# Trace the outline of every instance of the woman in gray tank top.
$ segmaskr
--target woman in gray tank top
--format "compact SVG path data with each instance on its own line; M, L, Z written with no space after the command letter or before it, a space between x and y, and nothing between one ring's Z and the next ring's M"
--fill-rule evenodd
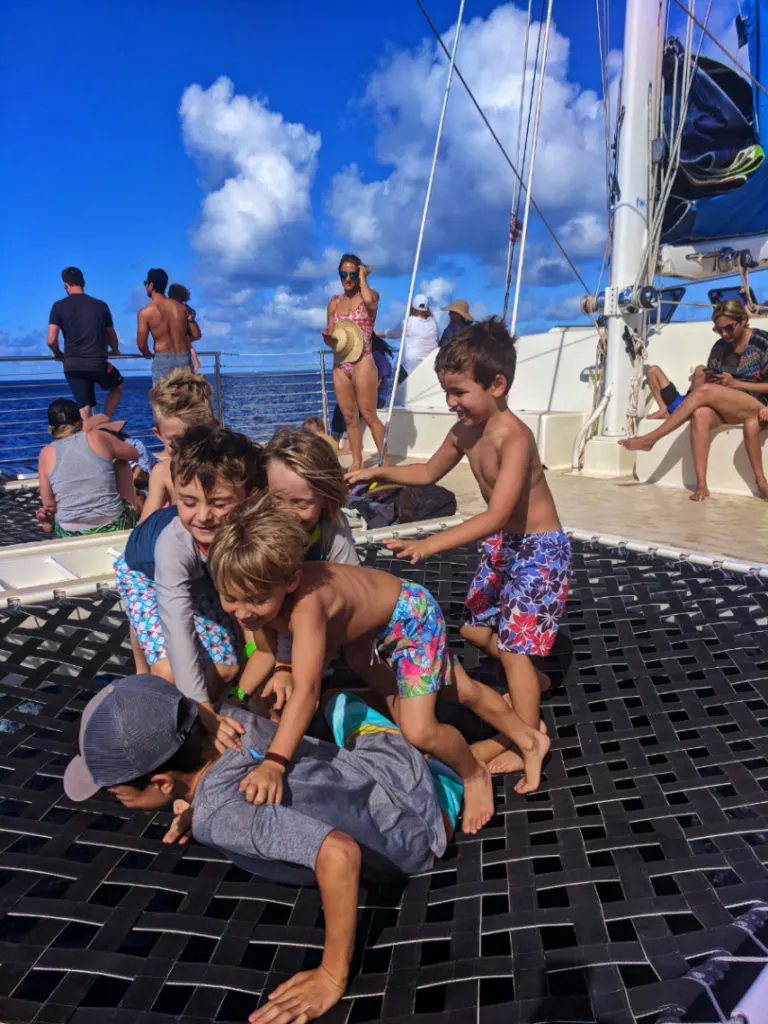
M86 430L75 402L59 398L48 407L48 421L53 440L40 451L38 469L42 509L38 516L43 522L55 520L54 530L58 538L131 529L136 524L136 510L128 496L134 493L129 461L139 458L135 448L104 430ZM121 487L124 478L127 486Z

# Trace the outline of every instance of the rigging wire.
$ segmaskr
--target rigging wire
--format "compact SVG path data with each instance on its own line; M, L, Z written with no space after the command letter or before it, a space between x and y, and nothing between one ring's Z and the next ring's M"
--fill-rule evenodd
M599 52L603 107L605 152L606 223L607 228L605 245L597 282L595 294L600 291L604 274L610 257L612 232L611 161L611 140L609 102L609 90L607 72L607 60L610 42L609 5L608 0L603 0L603 19L605 26L605 34L602 30L600 7L600 0L595 0L598 43Z
M693 56L693 19L687 23L685 48L684 53L683 82L680 92L680 103L677 125L671 122L671 128L674 133L666 170L663 176L649 227L647 240L635 283L636 287L640 285L647 272L654 276L659 253L665 211L679 166L683 136L690 99L691 88L704 40L704 31L711 15L712 0L709 0L705 20L699 40L695 58Z
M768 97L768 90L724 47L712 32L707 29L684 4L681 0L673 0L685 13L708 37L750 81L762 91Z
M553 0L548 0L547 17L543 42L541 68L539 75L538 90L531 148L521 239L520 256L518 260L515 293L509 331L513 338L516 330L528 227L532 195L532 186L537 146L540 127L541 113L548 49L552 18Z
M520 184L521 189L526 190L522 177L507 153L505 148L457 65L454 70L457 77L463 86L467 94L498 147L505 160ZM585 292L590 293L589 287L535 200L531 197L531 205L538 215L542 223ZM444 53L451 56L441 37L439 32L425 8L422 0L416 0L418 5Z
M422 214L404 318L403 329L393 378L394 382L391 393L382 447L379 458L379 465L383 464L387 449L389 427L391 422L399 377L408 334L408 322L415 289L421 252L443 131L449 95L455 68L455 61L463 18L465 0L460 0L459 9L453 42L449 57L449 64L428 182Z
M528 0L528 4L522 66L515 162L520 167L520 160L524 104L532 7L532 0ZM507 257L505 276L505 289L502 313L502 319L506 321L509 299L516 238L516 233L511 230L508 242ZM517 213L519 198L519 183L515 178L510 213L510 227L517 219ZM539 32L533 72L533 80L535 81L538 60L542 26L540 18L539 25ZM532 86L528 117L528 125L530 125L530 111L533 101L533 88ZM524 155L527 150L528 134L528 128L526 128L525 147ZM525 154L523 160L523 167L525 162Z

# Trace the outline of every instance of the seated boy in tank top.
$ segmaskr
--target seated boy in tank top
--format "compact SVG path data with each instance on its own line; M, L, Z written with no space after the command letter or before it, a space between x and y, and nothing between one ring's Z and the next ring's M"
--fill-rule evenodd
M440 448L426 464L365 469L346 474L351 484L373 480L408 485L430 485L438 482L466 456L489 509L464 523L421 540L392 540L386 545L413 564L438 553L484 540L480 564L469 590L461 632L464 638L503 664L512 707L529 727L540 726L540 693L550 685L547 677L533 666L529 655L547 655L553 647L568 592L571 555L530 429L507 408L507 395L515 376L516 354L514 343L501 320L491 318L463 329L443 344L436 357L435 368L450 408L459 418ZM517 755L504 752L490 768L507 771Z
M212 388L204 377L186 368L176 368L158 381L150 391L150 401L154 422L154 434L163 444L163 450L158 455L159 460L150 473L147 495L140 521L144 521L155 511L175 502L175 497L170 467L175 444L190 426L215 424Z
M255 490L264 488L266 483L262 450L243 435L222 428L192 427L175 443L170 469L178 503L156 512L133 529L123 554L115 561L116 585L130 622L137 666L176 685L184 694L200 704L201 718L214 736L221 723L211 704L239 677L241 639L235 622L225 613L211 580L207 562L207 551L224 517ZM236 747L236 737L226 724L217 739L225 746Z

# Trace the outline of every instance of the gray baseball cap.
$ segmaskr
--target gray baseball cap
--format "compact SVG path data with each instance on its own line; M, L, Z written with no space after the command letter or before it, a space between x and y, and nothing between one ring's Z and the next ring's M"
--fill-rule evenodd
M66 795L73 801L84 801L94 795L100 788L128 783L153 771L165 762L181 747L198 715L197 704L184 697L176 687L159 677L145 674L128 677L108 684L86 705L81 719L79 735L79 753L66 767L63 783Z

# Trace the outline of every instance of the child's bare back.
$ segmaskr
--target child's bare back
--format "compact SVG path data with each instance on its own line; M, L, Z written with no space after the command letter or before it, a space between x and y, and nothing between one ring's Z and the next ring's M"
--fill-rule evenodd
M387 573L366 567L352 566L327 562L304 563L299 585L284 606L276 623L277 628L287 628L300 643L310 633L315 634L321 623L325 625L326 650L330 652L381 631L389 622L401 591L401 580Z
M495 418L479 425L456 424L452 430L457 448L466 456L484 499L489 503L498 481L503 457L511 451L523 482L519 497L507 522L502 528L505 532L522 534L551 532L561 529L559 517L542 467L533 433L512 411L507 410Z

